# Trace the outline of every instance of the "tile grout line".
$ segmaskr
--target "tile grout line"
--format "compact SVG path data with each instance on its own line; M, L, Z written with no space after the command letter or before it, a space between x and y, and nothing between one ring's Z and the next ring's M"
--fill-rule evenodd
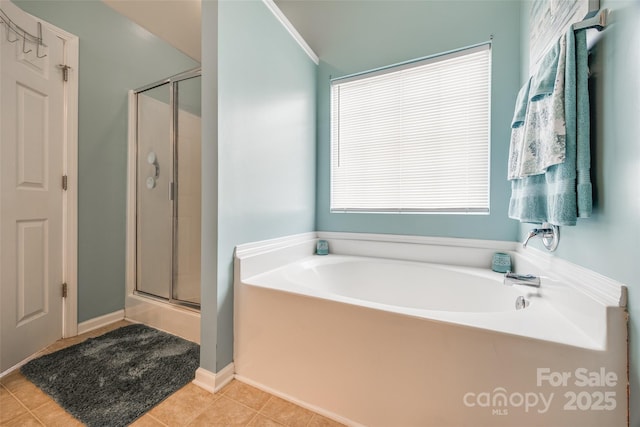
M51 402L46 402L39 405L31 409L25 404L22 401L18 396L14 394L5 386L5 389L14 396L15 399L19 401L36 420L41 424L46 427L47 424L35 413L35 409L36 410L52 402L59 408L77 420L77 419L62 407L58 402L54 400L52 396L51 396L35 384L28 378L21 373L20 373L24 378L27 382L31 384L39 390L49 398Z
M277 422L278 421L274 420L270 417L269 417L262 412L263 410L273 398L273 395L269 394L269 397L262 407L258 410L256 412L262 416L275 422Z
M37 421L41 424L46 427L46 425L44 421L40 419L40 417L34 412L31 409L27 408L31 415L36 418ZM50 403L46 402L32 409L34 409L34 410L42 407ZM59 404L54 400L47 394L45 393L57 406ZM28 379L26 380L32 384L34 384ZM41 390L44 393L40 388L37 389Z
M262 411L267 405L275 396L269 393L266 393L270 395L264 405L258 410L256 410L257 414L262 416L272 421L284 426L288 427L288 424L283 424L279 421L269 416ZM300 406L288 401L286 402L291 403L296 406L306 410L310 412L311 416L309 420L305 425L305 427L308 427L316 416L320 415L305 408L300 407ZM232 400L239 403L245 405L243 406L249 407L241 402L229 397ZM249 408L252 409L254 408Z
M46 425L43 420L42 420L34 413L29 410L29 411L31 414L41 425L46 427Z
M244 425L246 426L250 425L252 422L253 421L258 417L259 413L256 411L252 418Z
M207 405L205 407L201 412L199 412L195 415L188 419L188 422L184 424L186 426L190 425L194 421L203 414L221 398L224 394L223 395L222 393L218 396L211 402ZM213 393L213 396L215 396L215 393Z
M311 423L314 417L315 417L315 413L314 413L309 420L305 426L308 427Z
M17 401L27 412L29 414L33 417L43 426L45 426L45 425L36 414L31 411L22 401L22 400L15 395L5 384L0 384L9 394L9 395ZM5 421L5 422L9 422L25 414L23 413L20 414L12 418Z
M266 402L262 405L260 409L256 409L249 406L240 401L228 396L226 396L226 392L221 394L217 400L223 397L223 396L230 400L243 406L255 412L254 416L251 419L248 424L255 418L260 415L272 421L282 425L283 424L261 412L266 407L268 403L274 396L268 393L269 397Z
M235 403L237 403L257 413L260 411L247 405L240 401L227 396L224 396L226 398L230 400ZM220 396L220 398L216 399L216 401L223 397L223 396ZM215 403L215 401L211 403Z
M139 419L145 416L149 416L150 417L154 420L166 427L168 427L168 425L154 416L150 414L151 409L144 414L139 418L137 419ZM189 422L192 421L191 419ZM187 423L186 425L188 425Z
M260 415L280 425L287 427L290 425L286 424L285 424L262 412L264 408L266 408L268 404L275 396L269 393L270 397L269 398L258 412Z

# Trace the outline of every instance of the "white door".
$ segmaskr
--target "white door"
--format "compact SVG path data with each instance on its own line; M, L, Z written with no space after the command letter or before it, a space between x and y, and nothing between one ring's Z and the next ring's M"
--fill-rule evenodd
M42 37L46 47L39 47L2 24L0 68L0 191L0 372L7 370L31 355L62 337L63 228L63 191L61 182L63 173L65 126L65 90L59 65L64 63L64 41L42 25ZM3 0L0 5L6 16L18 26L34 35L38 35L37 21L9 2Z

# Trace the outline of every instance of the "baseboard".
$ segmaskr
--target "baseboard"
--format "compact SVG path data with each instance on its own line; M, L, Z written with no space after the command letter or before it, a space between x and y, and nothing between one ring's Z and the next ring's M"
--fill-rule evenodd
M212 393L214 393L220 390L234 378L235 367L233 363L230 363L217 373L213 373L201 367L197 369L195 377L193 381L194 384Z
M30 361L39 357L43 355L43 350L42 350L38 352L37 352L21 361L15 365L2 372L0 372L0 380L9 375L15 371L19 370L21 367Z
M354 427L364 427L364 425L358 423L334 413L295 398L285 393L283 393L255 381L249 379L240 375L235 375L236 380L254 387L302 407L347 426Z
M125 315L125 310L119 310L117 311L93 318L78 324L78 333L79 335L108 325L124 319Z

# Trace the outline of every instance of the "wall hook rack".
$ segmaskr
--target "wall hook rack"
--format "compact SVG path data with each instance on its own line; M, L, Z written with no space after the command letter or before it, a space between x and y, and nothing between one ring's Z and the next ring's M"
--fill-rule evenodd
M6 40L11 43L15 43L22 38L22 52L25 54L32 52L31 48L27 49L27 42L36 45L36 56L39 58L43 58L47 56L46 54L40 55L40 48L47 47L42 38L42 27L40 22L37 23L38 27L38 35L35 36L18 25L13 21L9 17L1 8L0 11L0 24L5 24L6 28ZM16 37L13 39L10 37Z

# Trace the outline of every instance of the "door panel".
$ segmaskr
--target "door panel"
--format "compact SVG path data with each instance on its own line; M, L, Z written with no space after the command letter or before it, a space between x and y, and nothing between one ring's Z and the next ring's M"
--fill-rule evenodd
M42 36L47 49L39 48L28 41L23 44L21 39L13 43L9 42L3 33L0 39L0 90L1 94L0 117L0 188L2 196L0 203L0 307L0 372L6 370L62 337L62 307L61 286L63 279L63 195L60 182L63 172L65 106L64 85L58 65L64 62L64 42L43 24ZM37 34L37 21L9 2L1 1L2 8L16 24L33 34Z
M173 288L173 299L200 305L201 205L201 120L200 116L201 94L201 76L177 82L177 104L178 110L176 132L176 167L177 203L175 209L175 239L176 257Z
M49 284L49 269L47 257L48 225L46 220L17 221L17 297L18 301L17 326L19 327L47 314L49 306L48 296Z
M17 106L16 110L18 125L18 135L16 140L18 157L17 162L18 173L17 182L18 188L22 189L31 188L45 190L47 186L46 175L48 138L47 129L48 97L18 83L17 88Z
M137 290L149 294L168 299L172 273L172 202L169 196L169 186L172 180L172 155L170 135L171 112L169 106L169 83L138 94L137 147L138 158L137 163Z

